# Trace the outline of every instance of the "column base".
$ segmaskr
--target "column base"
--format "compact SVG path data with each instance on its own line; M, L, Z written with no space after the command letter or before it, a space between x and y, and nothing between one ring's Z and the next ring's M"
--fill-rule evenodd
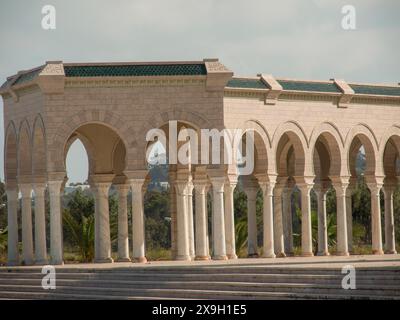
M261 256L264 258L276 258L275 254L273 253L265 253Z
M397 254L397 251L395 250L387 250L386 249L385 254Z
M349 256L350 255L349 252L336 252L336 254L334 255L339 256Z
M209 256L196 256L194 260L198 261L202 261L209 260L212 258Z
M35 261L35 265L48 265L48 260L46 259L41 259L43 260L39 260Z
M112 263L115 261L111 258L98 258L94 260L94 263Z
M305 252L300 254L302 255L300 256L305 257L312 257L315 255L311 252Z
M122 257L120 258L116 258L118 259L114 262L131 262L131 259L128 257L124 257L126 258Z
M228 260L228 257L225 255L216 255L211 258L214 260Z
M322 252L319 252L318 251L317 256L330 256L330 253L327 251L320 251Z
M134 263L147 263L147 259L144 255L143 257L134 257L133 260Z
M384 253L382 249L378 249L380 250L372 250L372 253L375 255L383 255Z
M19 261L17 260L9 260L11 261L7 261L7 266L16 266L20 265Z
M21 263L22 266L29 266L34 265L34 261L32 260L22 260Z
M231 260L238 259L238 256L235 254L227 254L228 259Z
M50 260L50 264L53 265L64 265L64 261L62 260Z
M257 253L251 253L246 256L249 258L258 258L259 256L259 254Z
M182 261L191 261L191 257L188 255L177 255L175 260Z
M277 253L276 256L276 257L281 258L287 257L285 256L287 255L283 252L279 252L281 253Z

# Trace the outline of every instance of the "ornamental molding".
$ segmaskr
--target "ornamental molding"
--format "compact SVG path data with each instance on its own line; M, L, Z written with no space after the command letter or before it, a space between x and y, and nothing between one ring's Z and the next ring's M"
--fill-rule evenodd
M65 78L65 88L74 88L101 87L135 87L158 86L198 86L205 85L206 82L205 77L199 78L181 78L147 79L136 79L125 79L127 78L120 79L110 78L106 79L102 78L98 79L89 78L78 77L80 78Z

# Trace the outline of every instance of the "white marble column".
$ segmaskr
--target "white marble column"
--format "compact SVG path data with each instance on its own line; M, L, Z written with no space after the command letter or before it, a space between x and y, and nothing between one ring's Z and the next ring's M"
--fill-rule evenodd
M189 247L189 254L192 260L193 259L195 258L195 241L194 228L193 207L193 190L194 186L192 181L190 180L187 186L187 191L186 195L187 201L187 210L188 220L187 218L188 225Z
M260 186L263 192L263 255L261 255L265 258L275 258L274 249L274 241L273 218L273 191L275 184L275 180L267 180L263 177L258 178Z
M63 249L62 226L61 203L61 187L64 181L65 180L49 180L48 183L49 192L50 200L50 248L51 264L56 265L63 264Z
M143 185L146 179L131 179L130 184L132 192L132 231L133 261L140 263L146 263L147 259L145 255L145 238L144 211L143 196L144 198Z
M177 254L176 259L190 261L191 259L190 255L189 238L188 221L187 206L187 202L186 195L188 184L188 180L176 180L175 182L177 201L176 199L177 211Z
M209 254L208 231L208 227L206 195L206 191L207 181L200 181L194 180L195 200L195 218L196 232L195 236L196 240L195 245L196 243L196 260L209 260L210 258Z
M21 192L22 200L22 260L25 265L31 265L34 263L33 248L32 222L32 208L31 204L32 202L32 185L28 183L23 183L18 185Z
M337 246L336 255L345 256L349 255L348 249L348 245L347 236L348 236L347 229L347 224L346 201L346 194L348 185L349 177L331 177L332 184L336 192L337 222Z
M258 257L257 233L256 209L257 188L253 186L249 187L245 187L244 190L247 196L247 208L248 230L248 257Z
M380 196L380 191L383 185L382 179L367 178L367 185L370 191L371 195L371 216L372 238L372 250L373 254L380 255L384 253L383 250L382 242L381 219Z
M386 181L383 188L384 194L385 211L384 214L385 221L384 225L385 229L385 253L390 254L396 254L395 230L394 225L394 219L393 198L393 194L395 190L396 186L396 182Z
M224 204L224 189L225 177L211 177L210 180L212 185L213 191L213 228L212 232L213 238L213 260L224 260L228 259L226 255L225 234Z
M128 202L127 196L130 188L129 184L115 184L116 188L118 192L118 257L117 262L127 262L131 261L129 254L129 242L128 219L128 209L127 200Z
M354 190L354 185L350 184L346 191L346 213L347 221L346 219L347 225L347 234L348 250L350 254L353 250L353 228L352 203L352 194Z
M311 212L311 204L310 193L313 186L313 182L310 182L314 179L308 179L304 180L297 184L301 192L301 209L302 213L301 226L301 232L302 232L301 236L302 256L313 256L312 237Z
M113 262L111 255L110 223L109 222L109 189L111 185L111 181L106 181L100 177L95 176L92 183L93 191L95 199L95 254L94 263L109 263Z
M44 265L48 263L47 257L46 236L45 208L45 195L46 183L34 183L35 205L35 258L35 263L39 265Z
M314 190L316 194L317 198L317 203L318 225L318 249L317 256L325 256L330 255L328 248L327 224L326 200L326 196L328 189L320 183L314 184Z
M294 252L293 247L293 231L292 210L291 201L292 187L287 185L283 190L282 195L282 200L284 223L283 222L284 231L284 235L285 251L287 255L292 256L293 256Z
M284 243L283 224L282 199L282 195L284 187L285 189L286 180L278 179L278 183L275 185L274 192L274 245L275 255L278 257L285 257L286 255L284 249Z
M18 233L18 191L16 186L11 186L10 188L7 184L6 190L7 198L7 210L8 218L7 222L8 228L8 257L7 264L11 266L18 265L19 263Z
M235 232L234 209L234 192L237 182L237 178L229 177L224 186L224 194L225 226L225 232L226 248L226 252L228 259L237 259L236 249Z

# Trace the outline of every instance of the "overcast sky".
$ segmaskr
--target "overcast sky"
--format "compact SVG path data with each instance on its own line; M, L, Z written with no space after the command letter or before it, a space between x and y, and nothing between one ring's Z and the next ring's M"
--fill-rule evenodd
M344 78L348 81L391 83L400 83L400 0L355 0L351 1L331 0L245 0L156 0L120 0L116 1L96 0L40 1L0 0L0 82L19 70L31 68L42 64L47 60L61 60L70 62L103 61L199 60L208 57L217 57L237 74L253 76L259 73L270 73L277 77L312 79ZM75 144L68 157L68 173L72 181L82 180L87 170L86 160L82 156L83 148ZM45 30L41 29L42 7L47 4L55 5L56 11L56 30ZM344 30L341 26L342 6L352 4L356 10L356 30ZM3 147L1 144L0 175L3 180ZM4 140L3 120L1 111L0 142ZM0 106L3 111L2 100Z

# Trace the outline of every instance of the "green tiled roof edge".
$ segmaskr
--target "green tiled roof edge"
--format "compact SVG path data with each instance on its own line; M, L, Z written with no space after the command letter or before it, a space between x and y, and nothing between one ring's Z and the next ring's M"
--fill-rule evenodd
M322 82L309 82L305 81L285 80L277 80L278 83L282 86L283 90L309 91L318 92L324 92L341 93L341 91L334 83Z
M207 71L205 65L201 63L196 64L170 64L126 65L78 65L72 66L64 65L64 68L66 77L90 77L113 76L174 76L197 75L206 75Z
M350 87L354 90L355 94L379 95L396 96L400 96L400 87L393 87L377 86L365 85L349 84Z
M267 86L259 79L247 79L233 78L228 81L226 87L237 88L260 89L267 89Z

